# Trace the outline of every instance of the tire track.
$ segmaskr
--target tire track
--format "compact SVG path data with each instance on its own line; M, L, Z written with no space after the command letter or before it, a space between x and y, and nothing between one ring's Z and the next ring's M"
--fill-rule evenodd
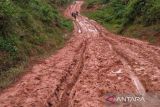
M146 91L145 93L145 89L142 84L137 77L137 75L136 77L132 69L132 68L129 64L127 60L123 57L122 56L119 52L115 51L118 49L114 49L116 48L110 43L112 42L109 42L109 41L105 36L102 31L101 31L96 27L98 26L95 26L88 18L88 22L90 22L90 24L96 28L99 32L101 37L105 39L109 44L109 46L111 50L111 51L115 52L123 64L127 71L129 71L130 77L132 79L133 83L134 84L136 88L138 93L142 95L145 95ZM114 42L116 42L115 40Z
M130 47L126 47L123 43L124 42L119 41L119 39L116 39L116 38L109 35L104 32L105 31L100 30L100 27L96 25L95 25L96 23L93 24L94 23L90 22L98 29L99 29L99 31L104 38L109 42L110 42L110 46L112 46L116 49L113 50L119 53L118 54L128 62L129 62L129 65L131 65L131 69L132 68L136 69L133 66L136 65L132 62L143 64L142 65L138 65L140 66L136 68L141 68L145 65L143 63L144 63L148 64L144 66L148 67L146 66L150 66L153 70L147 71L148 73L151 72L155 72L154 76L155 75L157 75L156 77L160 76L160 73L158 73L159 69L159 65L156 65L159 63L157 62L160 58L156 55L158 54L154 55L151 50L150 55L152 52L152 56L151 57L157 57L157 61L155 60L154 62L152 59L152 61L148 59L149 57L145 58L144 56L147 56L143 54L144 52L141 54L138 52L146 49L142 49L136 52L135 52L131 50L130 51ZM145 75L145 71L142 71L141 74L136 74L138 73L134 70L132 70L134 74L134 75L138 76L141 80L141 83L143 78L141 78L144 73ZM150 90L150 92L152 87L149 87L151 88L145 86L145 88L144 89L148 91ZM156 90L158 91L160 87L158 86L154 86L158 88ZM150 86L153 84L151 83L147 84ZM148 81L147 79L150 79L148 78L144 78ZM157 78L159 82L160 82L160 80ZM143 84L144 86L144 82L143 80ZM142 43L141 46L143 46ZM116 37L119 38L121 37ZM132 42L131 40L130 42ZM128 46L130 46L129 44ZM148 69L147 67L146 69ZM154 88L153 90L155 90ZM129 43L129 40L128 41ZM135 45L136 47L136 44Z
M57 106L60 107L69 107L70 103L69 105L69 96L71 91L73 87L76 83L78 80L80 75L81 75L84 64L84 58L85 50L87 45L86 41L85 41L81 50L79 53L80 53L79 59L75 67L72 72L74 72L76 71L76 73L72 75L74 75L72 79L71 83L67 84L67 86L65 91L62 96L62 98L59 105Z
M68 101L68 97L72 88L77 80L78 80L79 75L80 75L83 68L83 63L84 59L83 58L86 45L86 43L87 42L83 41L80 46L79 49L78 51L77 49L77 54L74 58L72 63L68 69L65 75L62 75L64 76L60 79L60 83L61 84L57 85L57 87L52 95L48 100L48 107L68 107L69 102Z

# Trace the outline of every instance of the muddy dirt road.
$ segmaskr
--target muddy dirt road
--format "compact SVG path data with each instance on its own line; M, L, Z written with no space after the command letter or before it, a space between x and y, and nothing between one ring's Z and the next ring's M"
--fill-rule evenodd
M79 15L75 21L74 19L74 25L75 29L73 35L74 35L68 42L65 47L40 64L35 65L32 70L21 79L18 83L6 90L0 94L0 107L108 107L105 100L105 95L108 93L138 93L145 96L147 92L160 92L160 48L150 45L146 42L141 41L118 36L109 32L102 27L94 21L87 18L83 16ZM78 1L72 5L66 10L65 15L71 18L70 14L76 10L80 12L80 8L83 3L82 1ZM146 105L144 107L150 107L152 106Z

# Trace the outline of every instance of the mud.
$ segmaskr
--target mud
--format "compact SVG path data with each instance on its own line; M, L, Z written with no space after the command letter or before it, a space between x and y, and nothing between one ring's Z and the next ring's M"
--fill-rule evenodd
M74 29L73 36L68 42L64 48L60 50L49 58L44 61L40 64L35 65L31 71L27 74L15 85L6 90L0 94L0 107L107 107L110 105L106 105L105 95L108 93L138 93L144 96L148 96L147 93L150 92L160 92L160 48L155 46L150 45L149 43L134 39L124 37L113 34L108 31L94 21L90 20L86 17L79 15L75 21L73 18L74 25ZM80 12L80 8L83 3L82 1L77 1L76 3L68 7L65 12L65 15L72 19L71 12L78 11ZM154 105L141 105L146 107L150 107Z

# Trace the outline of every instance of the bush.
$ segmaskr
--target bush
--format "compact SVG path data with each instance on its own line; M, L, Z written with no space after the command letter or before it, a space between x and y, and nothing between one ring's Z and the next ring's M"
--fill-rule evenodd
M50 2L59 6L65 6L69 3L75 0L49 0L52 1Z
M4 87L10 83L21 73L18 68L24 67L30 57L33 57L38 56L46 52L47 53L56 49L62 46L64 42L65 38L63 37L64 33L72 30L72 23L61 15L56 8L61 6L61 7L66 5L67 4L73 0L0 0L0 89ZM15 69L17 70L12 70Z
M18 60L23 61L23 56L28 57L38 55L38 53L43 51L49 48L49 49L57 47L63 44L63 36L62 31L71 30L72 28L72 23L68 20L64 19L58 12L58 11L55 7L57 4L52 5L50 0L1 0L0 3L0 55L5 52L7 56L3 57L4 55L0 56L0 60L2 56L3 58L1 59L5 60L4 66L16 65L15 64L17 63L13 63L11 62L16 62ZM67 0L59 0L56 2L66 3L67 3ZM58 39L62 39L61 41ZM10 62L12 63L7 63Z
M1 36L5 37L9 35L10 31L12 31L12 26L11 25L13 24L13 20L10 20L15 17L16 12L16 8L10 0L3 0L5 1L1 1L0 4L0 28L1 28L0 32L0 36Z
M98 0L87 0L87 4L86 2L87 8L93 8L94 6L95 5L100 3L100 1Z
M99 2L107 6L103 6L103 8L98 10L97 11L92 13L92 15L89 15L92 17L103 24L103 23L107 23L116 24L120 26L119 31L121 32L129 26L133 24L140 24L150 26L156 24L158 24L160 21L160 1L158 0L101 0L98 2L95 0L87 0L86 4L88 4L88 6L92 5L99 5Z
M159 23L160 21L160 1L158 0L153 1L155 0L150 0L152 1L148 1L145 6L145 10L144 8L145 13L143 17L143 21L145 25L152 25L156 23Z
M15 45L14 40L8 39L3 39L1 36L0 38L0 50L5 51L10 53L14 53L17 52L17 47Z

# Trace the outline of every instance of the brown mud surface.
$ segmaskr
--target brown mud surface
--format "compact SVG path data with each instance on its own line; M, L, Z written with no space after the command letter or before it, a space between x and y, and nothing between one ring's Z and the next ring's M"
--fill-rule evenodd
M25 75L13 86L3 91L0 95L0 107L107 107L105 99L105 95L108 93L138 93L145 96L147 92L160 92L160 48L155 46L149 45L149 43L134 39L118 36L109 32L100 25L94 21L90 20L86 17L79 15L76 20L73 20L75 29L74 28L73 36L68 42L64 48L59 50L58 52L42 62L42 63L35 65L30 72ZM80 11L81 5L84 3L81 1L77 1L76 3L68 7L65 12L65 15L71 18L70 13L76 11ZM141 106L148 107L152 106L146 105Z

